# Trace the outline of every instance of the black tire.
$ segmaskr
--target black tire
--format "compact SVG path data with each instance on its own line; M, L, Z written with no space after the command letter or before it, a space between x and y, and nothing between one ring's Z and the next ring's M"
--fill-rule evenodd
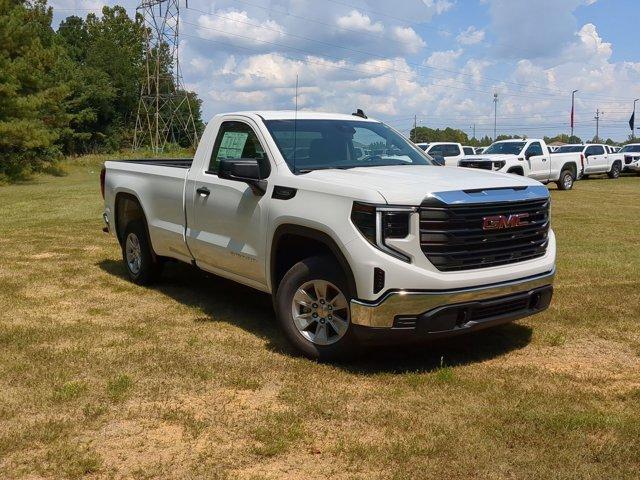
M575 181L575 177L572 171L567 169L562 171L560 175L559 179L556 183L559 190L571 190Z
M612 166L610 171L607 173L608 177L612 179L616 179L620 176L621 170L620 162L616 161L615 161Z
M122 250L123 260L130 280L139 285L148 285L158 280L161 274L162 266L162 262L156 259L151 249L151 246L144 223L140 220L133 220L126 225L122 245ZM135 249L136 241L140 251L132 253Z
M295 264L285 275L279 285L275 298L275 307L277 319L285 335L294 347L306 357L322 361L330 361L348 358L357 351L357 344L350 319L350 311L349 304L354 295L349 290L345 275L332 257L328 256L317 256L308 258ZM346 310L341 308L333 311L336 317L330 321L331 313L326 310L329 302L322 306L318 303L323 299L310 290L311 294L309 307L298 306L302 315L315 315L315 320L309 317L305 320L310 322L307 329L303 330L299 329L294 319L294 297L300 289L314 281L328 282L339 290L346 301ZM334 337L332 343L326 344L320 344L307 337L316 337L318 331L324 329L324 339ZM346 316L346 328L341 335L333 326L337 319ZM332 298L335 293L333 287L328 287L326 298Z
M524 172L523 169L519 168L511 168L507 173L513 174L515 175L524 176Z

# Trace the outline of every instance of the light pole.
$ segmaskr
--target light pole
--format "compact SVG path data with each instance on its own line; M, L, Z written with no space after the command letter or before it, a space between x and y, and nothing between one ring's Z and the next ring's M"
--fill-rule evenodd
M572 93L571 115L571 137L575 136L574 135L574 107L575 93L579 92L577 91L579 90L573 90Z
M634 121L633 122L632 121L633 125L631 125L631 129L632 133L631 134L632 136L632 140L635 139L634 129L635 123L635 109L636 103L639 99L635 99L633 105L633 112L632 117Z
M497 135L497 108L498 98L498 94L497 91L494 95L494 136L493 141L496 141Z

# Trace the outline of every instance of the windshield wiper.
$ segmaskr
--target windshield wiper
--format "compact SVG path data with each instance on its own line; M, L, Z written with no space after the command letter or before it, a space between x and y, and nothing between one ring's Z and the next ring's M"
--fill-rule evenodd
M353 165L355 166L326 166L314 168L296 170L296 173L300 174L304 174L309 173L316 170L329 170L333 169L344 170L348 169L357 168L358 166Z

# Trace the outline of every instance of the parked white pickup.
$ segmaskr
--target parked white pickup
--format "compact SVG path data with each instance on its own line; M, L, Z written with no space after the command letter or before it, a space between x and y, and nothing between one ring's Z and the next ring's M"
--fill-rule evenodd
M626 144L619 152L611 155L612 158L619 160L622 164L623 171L628 172L628 171L640 173L640 143Z
M583 173L583 160L580 153L551 154L543 139L513 139L495 142L486 149L481 155L465 156L459 163L460 167L476 168L515 174L532 178L544 183L555 182L560 190L568 190L572 188L575 180L580 178Z
M555 261L555 237L549 225L549 190L531 179L510 175L433 166L431 159L395 130L378 121L357 116L306 112L258 112L233 113L216 116L208 123L193 159L107 161L101 175L106 231L117 235L129 279L141 285L156 280L166 259L176 259L273 295L277 319L290 342L307 356L327 359L351 353L360 342L397 342L459 334L528 316L545 309L551 300ZM224 298L225 292L211 291Z
M444 166L458 166L459 160L463 158L465 154L463 147L460 143L448 142L432 142L430 143L418 143L417 145L429 155L435 158L442 157L444 160Z
M584 176L595 174L601 174L605 173L611 178L618 178L622 170L622 160L614 154L610 153L609 146L604 144L572 144L559 147L552 155L568 153L578 153L582 154L584 163Z

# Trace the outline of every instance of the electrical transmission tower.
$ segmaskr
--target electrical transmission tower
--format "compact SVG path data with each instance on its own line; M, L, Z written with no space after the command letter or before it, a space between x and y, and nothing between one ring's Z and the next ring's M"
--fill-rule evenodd
M196 147L198 139L198 134L193 113L194 107L191 103L195 100L189 97L183 83L179 60L179 22L180 0L142 0L136 10L143 16L146 41L145 70L138 107L134 137L134 148L139 148L147 144L156 152L162 151L168 143L174 143L181 139Z

